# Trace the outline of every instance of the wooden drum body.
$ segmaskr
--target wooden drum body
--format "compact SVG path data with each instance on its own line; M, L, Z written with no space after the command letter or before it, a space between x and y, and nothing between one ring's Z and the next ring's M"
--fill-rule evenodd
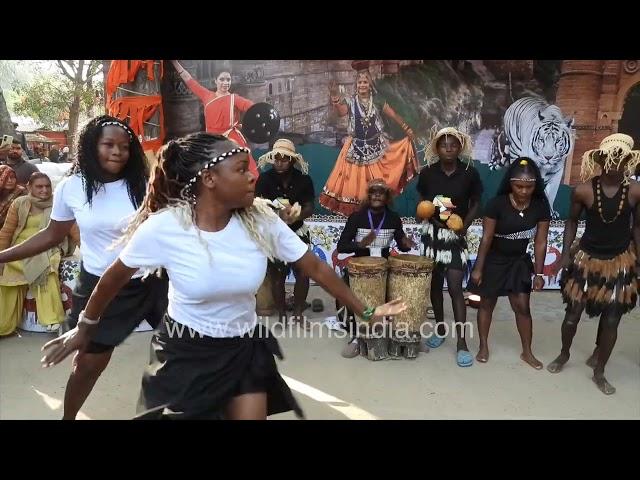
M393 356L405 356L410 359L418 356L421 328L427 317L427 309L430 304L430 291L433 266L433 260L421 256L406 254L389 257L389 276L387 290L388 299L392 300L401 297L408 307L406 311L394 317L392 324L392 339L389 353Z
M387 260L379 257L351 257L348 262L349 282L352 292L367 306L376 307L386 303ZM388 335L382 325L367 324L356 317L358 323L360 354L373 361L382 360L388 358Z

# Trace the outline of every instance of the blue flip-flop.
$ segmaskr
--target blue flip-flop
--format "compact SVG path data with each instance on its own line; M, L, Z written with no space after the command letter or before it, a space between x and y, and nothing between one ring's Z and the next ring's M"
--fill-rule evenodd
M440 337L434 334L433 334L426 340L426 345L430 348L434 349L439 347L444 343L445 339L444 337Z
M469 351L461 350L457 352L457 362L458 366L463 367L468 367L473 365L473 357L472 355Z

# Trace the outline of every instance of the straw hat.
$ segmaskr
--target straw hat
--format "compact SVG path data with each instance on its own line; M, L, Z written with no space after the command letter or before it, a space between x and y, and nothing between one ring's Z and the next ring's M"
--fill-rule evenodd
M275 157L279 154L283 156L291 158L294 162L304 174L308 174L309 168L307 163L301 154L297 153L293 142L287 139L278 139L274 144L273 149L269 152L261 156L258 161L258 167L259 169L269 164L273 164L275 161Z
M452 127L441 128L436 134L433 128L432 131L432 135L430 143L428 145L425 153L429 164L433 163L438 160L437 144L440 138L448 136L452 136L458 140L461 146L460 157L470 163L472 156L472 142L470 136Z
M608 136L602 140L598 149L593 149L588 151L583 154L581 168L581 174L583 181L595 175L595 164L599 165L605 173L613 170L617 171L624 165L624 182L628 183L630 177L634 174L636 167L640 161L640 151L633 150L634 142L632 137L628 135L620 133L616 133Z
M367 185L367 192L368 192L373 189L378 188L384 189L387 193L391 191L391 189L387 183L382 179L378 178L369 181Z

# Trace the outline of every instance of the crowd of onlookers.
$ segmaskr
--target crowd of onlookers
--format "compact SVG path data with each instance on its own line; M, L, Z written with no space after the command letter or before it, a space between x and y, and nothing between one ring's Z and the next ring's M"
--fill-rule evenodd
M22 134L12 135L11 143L0 146L0 250L22 243L47 225L52 206L53 189L70 166L69 149L65 146L61 151L53 147L47 157L43 148L38 146L28 150ZM64 319L64 310L60 291L59 266L63 257L72 253L79 242L78 231L74 228L71 235L62 243L47 251L23 261L11 262L0 267L0 337L14 332L22 320L25 298L29 288L36 301L38 323L54 331Z

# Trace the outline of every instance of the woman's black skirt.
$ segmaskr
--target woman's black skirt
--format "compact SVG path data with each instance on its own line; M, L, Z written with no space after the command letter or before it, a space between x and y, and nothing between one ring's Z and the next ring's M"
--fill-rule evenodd
M154 328L159 324L167 308L168 279L165 272L161 278L151 275L144 279L136 278L129 281L111 302L103 314L87 351L89 353L99 353L110 349L120 344L145 320ZM75 328L80 312L85 309L91 295L100 278L87 272L81 265L80 273L76 281L72 296L72 309L66 320L70 328Z
M482 274L482 280L481 285L477 285L472 281L470 281L467 289L471 292L483 297L492 298L511 294L530 293L532 289L532 276L534 272L533 262L529 254L525 254L521 256L506 256L490 252L486 258Z
M152 339L152 359L144 374L138 408L138 419L224 419L225 409L233 398L242 394L265 392L267 396L267 414L271 415L293 410L300 419L303 413L287 384L278 372L274 357L283 358L278 342L264 325L258 324L254 330L241 337L215 338L202 335L175 321L166 315Z

